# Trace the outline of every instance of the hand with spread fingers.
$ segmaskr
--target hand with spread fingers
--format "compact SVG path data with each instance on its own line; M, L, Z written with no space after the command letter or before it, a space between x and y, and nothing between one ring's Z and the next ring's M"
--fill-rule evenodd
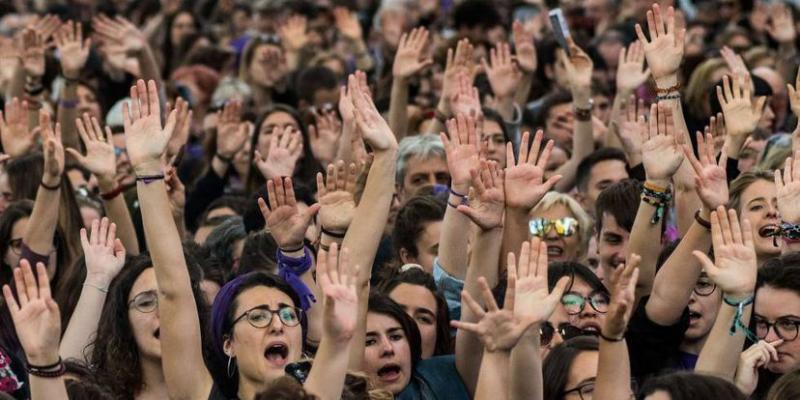
M433 60L425 54L429 38L429 31L423 27L418 27L409 32L402 35L395 55L392 72L394 79L407 79L416 74L433 63Z
M312 152L317 160L322 163L333 162L339 145L339 140L342 135L342 123L338 118L335 111L319 111L314 108L313 113L315 124L308 125L309 141Z
M709 212L727 204L729 199L729 194L726 171L727 156L723 149L718 161L716 161L712 133L706 133L705 137L699 132L696 133L699 159L694 154L690 145L684 145L683 149L685 157L689 162L694 172L695 176L696 191L705 208Z
M161 113L161 106L155 81L151 80L146 83L142 80L138 80L135 86L131 87L131 101L123 104L123 119L126 143L126 150L132 166L139 176L151 176L163 173L162 168L162 157L164 153L176 127L177 113L173 109L169 114L165 124L162 128Z
M451 47L447 52L445 69L442 84L442 88L440 98L439 108L446 115L457 112L451 109L450 103L463 85L460 81L462 76L466 78L468 86L471 86L474 78L478 71L478 67L473 56L474 48L467 38L459 40L454 51Z
M259 208L266 222L267 229L281 249L289 251L302 248L304 241L304 236L307 228L320 208L320 204L313 204L302 212L298 207L291 178L276 178L267 181L267 187L269 203L268 205L262 197L258 199Z
M365 81L358 79L356 75L350 75L348 81L348 89L353 101L355 119L357 126L366 142L376 151L383 151L395 148L397 147L397 141L395 136L388 124L377 110Z
M568 43L570 50L570 54L568 54L561 49L557 49L557 55L563 64L571 90L574 92L579 91L585 91L590 88L593 69L593 60L570 38L568 38Z
M787 4L776 2L769 6L769 16L767 28L767 31L772 38L777 42L781 44L793 44L797 36L797 32L793 18L792 11Z
M511 46L507 43L498 43L496 47L490 50L490 56L488 64L485 58L481 60L483 68L491 86L495 98L504 99L513 96L522 78L522 73L512 57Z
M463 114L464 115L477 117L482 115L482 111L479 92L477 88L472 86L470 78L466 75L460 75L457 79L457 87L452 97L449 102L451 111L455 115Z
M6 305L13 321L13 325L25 354L28 364L43 366L56 364L59 360L59 343L61 335L61 324L59 307L52 297L48 275L45 266L41 263L37 263L35 275L27 260L22 259L19 268L13 269L13 274L17 298L8 284L3 286L3 293Z
M644 116L645 108L643 99L636 100L636 96L632 94L627 101L623 100L621 106L620 112L623 119L614 131L619 139L628 158L630 165L639 165L642 161L642 148L644 139L646 135L645 131L647 126L644 120Z
M333 14L335 22L336 28L341 35L350 41L358 41L363 40L362 28L356 13L352 12L345 7L339 7L333 8Z
M470 187L471 179L470 171L479 169L480 147L479 139L482 128L482 121L459 113L456 117L447 121L447 128L448 134L440 133L440 137L445 149L448 167L451 177L451 188L458 193L465 194Z
M187 144L189 139L191 128L193 112L189 107L189 103L181 97L178 97L175 102L174 108L170 108L169 103L167 105L168 114L174 110L175 112L175 127L167 145L166 157L171 158L180 152L181 147Z
M543 131L539 130L534 137L533 145L529 146L530 132L524 132L521 140L519 157L515 160L512 144L507 142L506 154L505 191L506 205L511 208L516 208L526 210L532 209L548 191L550 191L557 181L561 179L561 175L553 175L544 181L544 172L554 145L553 141L549 140L539 155L543 138Z
M523 242L518 260L512 252L508 254L508 268L509 282L512 278L516 281L514 297L514 316L530 326L537 326L548 320L559 303L570 281L569 277L562 277L555 285L551 293L548 288L548 267L547 244L539 238L535 237L528 242Z
M785 161L783 172L779 169L774 172L774 177L777 193L777 204L781 219L784 221L796 224L800 222L800 209L797 208L800 203L800 151L796 151L793 157L788 157Z
M623 48L620 52L616 75L616 82L617 92L623 94L632 93L643 84L646 82L650 75L650 70L644 66L645 62L644 44L640 41L635 41L629 45L627 49Z
M734 52L731 48L727 46L722 46L724 47L720 50L720 54L725 61L728 67L732 73L734 77L739 78L739 77L743 78L750 75L750 73L742 57Z
M352 338L356 330L358 319L358 291L357 286L359 265L351 265L349 251L346 247L342 247L340 252L337 243L332 243L328 252L321 248L318 253L316 269L317 282L323 295L323 337L332 339L338 343L347 342Z
M79 79L80 73L87 61L91 47L92 38L83 39L82 24L79 22L67 21L54 35L55 42L59 52L62 71L66 79Z
M472 181L472 188L469 194L469 203L459 205L457 210L468 217L483 230L487 231L502 226L505 206L504 179L504 170L494 161L480 160L480 170L470 170Z
M629 258L625 264L619 265L614 271L610 283L611 288L610 299L602 332L603 336L614 339L623 338L635 306L635 291L638 280L641 257L636 254L631 254Z
M728 148L729 156L733 150L737 156L745 140L757 127L766 103L766 96L760 97L754 101L751 97L751 89L752 85L749 76L739 77L732 79L725 75L722 87L717 86L716 90L718 99L720 103L724 117L727 135L739 148Z
M22 54L22 62L25 73L28 77L41 79L45 72L45 60L46 40L42 34L32 29L26 29L23 34L22 39L23 43Z
M249 127L247 123L241 121L241 114L242 102L239 100L227 101L222 110L218 112L218 116L216 148L217 154L226 160L231 160L244 146L249 137Z
M68 148L65 150L81 165L95 175L103 184L107 184L113 186L116 173L116 157L112 137L113 133L109 127L105 127L105 134L102 130L98 121L95 117L90 117L88 113L84 113L81 118L76 118L76 124L80 138L83 142L86 149L86 155L82 155L78 149Z
M715 258L714 262L703 252L695 250L693 254L701 263L708 276L717 286L721 288L724 294L738 300L743 300L749 298L755 290L757 267L756 255L753 243L753 235L749 220L745 219L741 225L735 210L731 209L726 212L725 207L721 206L711 213L711 225L713 249Z
M308 43L309 39L307 31L307 21L305 17L300 15L291 15L278 29L279 34L284 48L290 52L298 52Z
M266 179L273 179L283 177L291 177L294 173L298 161L302 155L303 147L301 134L291 126L283 128L276 126L273 130L269 140L269 145L266 156L262 155L258 149L255 150L255 163L258 169Z
M352 163L348 166L341 160L334 164L328 164L327 173L323 179L323 173L318 173L316 178L317 184L317 194L320 206L319 215L320 224L323 229L338 234L344 234L350 225L354 214L356 205L354 196L358 174L357 164Z
M81 229L80 234L82 246L86 262L86 283L102 288L108 288L114 278L119 274L125 263L126 251L121 242L116 236L117 226L104 217L100 220L94 220L91 227L91 233L87 235L87 229Z
M643 45L647 64L658 87L664 89L677 84L677 74L683 59L686 28L676 26L675 10L672 6L667 9L665 22L659 3L654 3L651 10L648 10L646 15L649 34L649 39L644 33L640 25L636 23L635 28L638 39Z
M534 38L534 34L532 29L527 29L525 25L516 19L512 25L516 57L516 61L519 68L523 73L531 75L535 73L538 66L538 61Z

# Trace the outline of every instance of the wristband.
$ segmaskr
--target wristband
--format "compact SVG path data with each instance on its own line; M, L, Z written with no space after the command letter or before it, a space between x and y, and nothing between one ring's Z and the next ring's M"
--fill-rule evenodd
M447 204L448 206L453 208L456 209L458 208L458 205L456 204L454 204L448 201Z
M604 340L608 342L619 342L623 341L625 338L624 332L619 338L615 338L609 337L603 334L602 329L599 333L599 337Z
M305 245L301 243L299 247L291 249L287 249L279 248L280 252L285 253L292 253L300 251L304 249L305 247Z
M673 100L677 100L681 98L681 96L678 92L673 94L663 95L657 95L656 100L658 101Z
M63 78L66 84L71 84L69 85L78 84L79 82L79 78L70 78L65 75L62 75Z
M215 156L216 157L221 161L222 161L225 163L230 163L232 162L234 157L233 156L229 157L222 156L220 153L216 153Z
M50 186L46 184L42 181L40 181L40 186L47 190L52 191L60 190L61 184L60 180L59 183L54 186Z
M711 230L711 225L709 221L703 219L700 214L700 210L697 210L694 215L694 218L697 223L708 230Z
M668 193L669 191L669 186L665 187L662 187L654 184L649 181L645 181L643 185L643 187L650 191L660 193Z
M300 298L300 306L303 311L307 311L316 300L312 292L300 277L302 275L312 267L313 259L310 250L303 245L301 248L295 251L303 250L303 256L297 258L288 256L282 254L288 251L280 249L276 252L276 258L278 265L278 275L286 281L297 294Z
M39 366L28 364L26 368L27 373L33 376L43 378L55 378L63 376L66 372L66 369L60 356L58 362L54 364L50 365L43 366Z
M741 320L744 313L744 307L753 303L754 297L751 295L746 298L738 301L732 300L725 296L723 298L724 303L732 307L737 308L733 320L729 329L729 335L734 336L737 330L741 330L747 338L756 342L759 340Z
M45 87L40 84L35 86L30 86L26 84L24 88L25 93L31 96L37 96L43 92Z
M681 86L680 82L679 82L674 85L666 88L659 88L656 84L655 90L657 94L668 94L674 92L676 92L680 90L682 86Z
M451 188L450 187L449 192L453 195L462 198L462 199L467 197L467 195L461 194L455 191Z
M144 183L145 184L149 184L158 180L162 180L166 177L165 176L163 173L155 175L136 176L136 182L140 181Z
M585 109L576 107L578 106L573 107L575 115L575 119L583 122L590 121L592 116L593 102L594 101L590 101L589 108Z
M111 200L115 198L119 195L124 191L124 189L122 185L120 185L113 190L109 192L105 193L101 193L100 196L103 200Z
M668 188L663 192L659 192L649 188L647 182L642 191L641 200L656 208L655 212L651 218L650 223L655 224L659 223L665 214L666 207L672 199L671 193Z
M342 233L333 232L328 230L323 227L322 226L321 231L321 232L326 235L331 237L340 239L345 237L346 231Z
M59 103L60 107L62 107L68 109L73 109L77 107L80 101L76 100L61 100Z
M105 288L100 286L94 285L90 283L84 283L83 286L93 288L103 293L107 294L109 291L107 287Z

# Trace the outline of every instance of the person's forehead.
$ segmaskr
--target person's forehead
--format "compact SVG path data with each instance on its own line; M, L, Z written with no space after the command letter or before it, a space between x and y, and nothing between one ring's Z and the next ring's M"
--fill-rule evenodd
M444 156L435 155L425 158L413 154L408 160L408 175L419 173L431 173L446 172L448 171L446 161Z
M755 312L763 317L772 318L777 318L786 315L793 315L800 316L800 294L792 290L776 288L766 285L758 289L756 296Z
M237 296L236 301L237 305L236 314L239 314L247 310L260 305L265 304L274 309L280 304L284 304L292 306L295 304L289 296L276 288L263 286L257 286L246 289Z
M621 234L619 235L630 233L619 225L614 215L606 211L607 212L603 212L602 219L602 226L601 233L608 233Z
M625 162L615 159L609 159L607 160L603 160L593 165L590 171L590 182L595 182L605 180L610 180L614 182L620 181L629 177L629 175L627 171Z
M412 308L425 308L435 313L436 309L436 300L433 294L428 289L423 286L405 283L401 283L391 291L390 297L401 305L409 306Z

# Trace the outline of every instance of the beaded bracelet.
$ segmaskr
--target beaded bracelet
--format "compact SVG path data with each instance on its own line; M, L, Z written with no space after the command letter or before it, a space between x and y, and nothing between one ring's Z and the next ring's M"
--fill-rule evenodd
M673 92L678 91L681 89L682 85L679 82L674 85L666 88L659 88L657 85L655 88L655 92L658 94L665 94Z
M668 190L661 192L649 188L646 183L642 191L641 200L656 208L656 209L650 221L651 224L656 224L660 222L664 215L666 207L672 199L671 193Z
M678 92L674 94L662 95L657 95L656 101L672 100L677 100L681 98L681 96Z
M58 362L54 364L45 366L37 366L28 364L26 369L27 373L33 376L44 378L55 378L63 376L66 372L66 368L60 356ZM53 368L59 368L54 370Z

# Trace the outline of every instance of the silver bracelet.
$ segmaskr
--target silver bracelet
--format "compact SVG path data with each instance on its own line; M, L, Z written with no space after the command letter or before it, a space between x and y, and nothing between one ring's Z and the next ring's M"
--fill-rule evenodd
M99 290L99 291L107 294L109 292L108 289L109 288L106 288L91 284L92 283L84 283L83 286L87 286Z

